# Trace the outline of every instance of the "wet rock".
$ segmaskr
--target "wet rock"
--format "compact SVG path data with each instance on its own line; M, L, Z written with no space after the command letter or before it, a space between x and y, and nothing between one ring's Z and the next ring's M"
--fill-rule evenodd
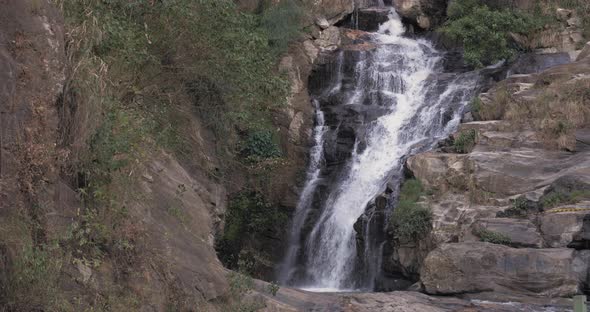
M380 25L388 21L389 8L384 8L374 7L372 8L366 8L357 10L351 17L339 25L340 26L352 29L364 31L369 32L376 32L379 28Z
M313 2L313 7L312 11L321 19L325 19L329 24L329 25L333 25L348 15L353 12L354 6L354 1L346 0L318 0Z
M447 295L465 293L490 291L548 297L568 297L580 292L582 284L587 282L588 276L588 268L587 264L590 259L590 251L579 252L572 249L516 249L501 245L478 242L471 243L444 244L429 254L424 263L421 273L421 280L427 293Z

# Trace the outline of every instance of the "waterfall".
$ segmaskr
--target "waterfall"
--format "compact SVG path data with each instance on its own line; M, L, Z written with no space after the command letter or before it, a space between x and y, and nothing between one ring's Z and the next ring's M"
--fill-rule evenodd
M376 232L385 232L384 224L370 231L367 227L360 234L354 226L364 214L371 224L382 224L372 221L372 214L367 215L368 209L390 181L401 181L403 163L406 157L422 150L433 148L438 141L448 136L458 126L463 109L470 99L477 84L477 73L444 73L442 62L444 54L436 50L428 40L404 37L405 30L400 18L392 9L388 21L379 27L378 32L371 34L372 49L337 52L334 62L329 65L329 77L322 77L317 92L312 92L316 109L315 145L312 150L307 182L302 192L293 222L288 251L280 271L280 280L284 284L321 291L373 290L376 277L380 271L382 241L374 238ZM359 248L359 236L364 244ZM322 161L322 157L336 160ZM350 152L343 153L348 145ZM389 210L384 218L389 218Z

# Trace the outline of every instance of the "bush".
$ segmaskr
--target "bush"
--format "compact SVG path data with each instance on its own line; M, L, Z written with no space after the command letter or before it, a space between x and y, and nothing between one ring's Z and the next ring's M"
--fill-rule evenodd
M454 148L457 153L469 153L473 148L475 144L476 135L476 131L472 129L471 130L465 131L460 133L458 137L455 139L453 144Z
M453 0L448 9L449 20L441 30L452 38L461 42L465 51L465 59L467 63L475 67L481 67L492 64L504 59L509 59L513 57L518 49L511 40L510 33L516 33L525 34L539 27L533 17L518 11L500 10L494 10L477 0Z
M271 132L262 130L260 131L255 131L250 133L244 143L244 146L242 150L242 154L247 158L247 160L256 162L260 160L269 158L280 157L281 153L277 143L275 141Z
M287 221L287 215L277 207L269 204L261 194L256 192L244 192L239 194L230 201L226 215L224 232L216 247L220 258L225 265L231 269L239 269L239 264L240 256L245 244L249 240L258 240L264 237L275 235L276 232L282 230ZM248 267L255 266L251 262Z
M484 229L483 229L478 232L478 236L479 236L481 241L496 244L506 245L510 245L512 243L511 238L507 236L500 233L495 232Z
M400 191L399 201L394 210L391 217L391 223L396 238L402 242L415 242L422 238L429 232L432 227L432 212L427 208L421 206L418 202L423 193L423 188L420 182L415 179L410 179L405 182Z
M529 208L529 203L525 197L519 197L511 201L513 206L505 210L498 212L495 216L503 218L505 217L510 218L523 218L527 216Z

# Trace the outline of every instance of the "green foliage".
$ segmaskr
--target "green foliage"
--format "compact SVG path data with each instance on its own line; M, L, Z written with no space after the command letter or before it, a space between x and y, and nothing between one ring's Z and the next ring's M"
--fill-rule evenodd
M229 272L228 279L230 287L230 302L224 311L233 312L255 312L265 307L264 303L259 300L245 297L246 295L254 289L254 280L248 275L236 272Z
M532 16L518 11L502 10L493 10L476 0L458 0L451 2L448 10L449 14L449 19L442 30L452 38L461 42L465 50L465 60L474 67L481 67L495 63L503 59L509 59L515 55L517 48L511 41L510 33L516 33L525 34L542 26Z
M290 42L296 39L300 36L300 30L304 13L301 7L293 0L284 0L276 4L271 6L262 13L261 24L266 31L268 35L269 44L275 54L280 54L286 50Z
M88 94L89 97L109 99L106 115L123 112L136 117L138 127L158 145L184 155L188 154L182 129L187 127L186 109L179 107L187 94L194 101L195 110L206 126L215 131L220 152L231 155L239 152L235 130L250 132L262 129L270 129L271 120L270 111L284 103L289 90L288 80L276 70L278 55L290 41L297 37L302 11L294 1L283 1L268 8L260 15L240 12L233 0L181 0L159 1L143 0L130 2L125 0L91 1L60 0L69 27L77 30L70 33L80 36L72 39L80 49L75 56L81 59L97 59L105 76L102 82L111 85L106 89L110 94ZM89 68L94 72L100 68ZM90 77L98 76L91 72Z
M263 130L259 131L254 131L250 133L244 143L244 147L242 150L242 154L250 161L256 162L260 160L269 158L280 157L281 153L278 145L275 141L271 132Z
M423 187L420 181L416 179L409 179L404 182L399 195L401 201L418 202L421 196L423 195L424 191Z
M276 295L280 289L280 287L276 282L272 282L267 285L267 291L274 296L276 296Z
M227 210L225 229L222 238L218 241L217 248L219 256L223 263L229 268L234 269L239 267L238 261L243 247L243 243L248 239L259 239L265 236L271 236L282 229L287 222L287 215L277 207L268 203L260 193L252 192L244 192L239 194L231 200Z
M415 179L410 179L405 182L400 191L399 201L392 214L391 221L396 238L403 242L414 242L424 237L432 229L432 214L431 210L422 206L418 202L424 191L420 182Z
M553 191L549 193L544 195L541 199L541 204L544 209L548 209L556 207L560 205L567 204L572 204L580 201L586 199L590 199L590 191L586 190L574 190L568 193Z
M6 300L5 304L9 311L34 311L40 308L51 310L55 306L57 298L57 286L62 265L62 258L57 249L51 246L47 246L33 247L29 245L20 250L17 254L8 277L7 285L0 285L5 297L2 301Z
M475 144L476 135L476 131L473 129L466 131L460 133L458 137L454 139L454 143L453 144L454 148L457 153L469 153L473 148Z
M506 245L510 245L512 242L510 238L510 237L500 233L484 229L483 229L478 232L478 236L479 236L481 241L496 244Z
M474 116L479 113L482 108L482 102L480 98L479 97L475 97L470 103L470 105L471 111Z
M518 197L518 198L511 200L512 206L505 210L497 213L497 217L519 218L523 218L528 215L529 205L528 200L524 197Z

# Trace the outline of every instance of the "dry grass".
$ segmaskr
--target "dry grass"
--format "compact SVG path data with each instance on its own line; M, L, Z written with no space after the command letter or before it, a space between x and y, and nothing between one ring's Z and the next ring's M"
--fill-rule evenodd
M507 108L514 101L505 83L500 83L497 87L489 93L492 96L487 96L476 99L472 104L472 111L476 119L484 121L493 120L501 120L504 116Z
M512 102L507 108L505 119L513 121L515 125L521 126L527 124L522 121L528 121L528 124L538 131L540 139L544 142L547 147L571 150L575 150L575 137L574 133L576 129L587 126L590 122L590 79L577 79L570 81L553 83L545 89L543 94L537 97L536 100L530 101L521 100Z

